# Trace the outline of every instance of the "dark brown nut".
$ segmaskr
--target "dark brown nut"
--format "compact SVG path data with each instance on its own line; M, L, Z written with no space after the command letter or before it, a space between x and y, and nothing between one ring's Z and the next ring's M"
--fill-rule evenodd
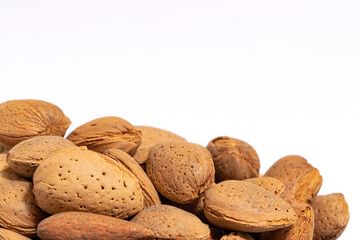
M342 193L334 193L327 195L320 195L315 198L312 204L313 209L315 217L315 221L314 240L333 240L338 239L345 229L349 221L349 210L348 205Z
M249 178L258 177L259 175L260 163L259 158L255 150L247 143L237 139L229 137L224 136L222 137L218 137L210 141L207 147L211 154L212 154L215 167L215 174L216 182L220 182L226 180L241 180Z
M142 135L142 138L141 143L134 156L133 156L136 161L140 164L145 164L148 158L148 155L151 147L156 144L160 142L167 141L186 141L185 139L175 134L165 130L153 127L147 126L136 126L137 129L141 131Z
M160 205L158 206L152 206L144 209L134 217L131 221L140 224L149 229L153 231L156 239L175 239L179 240L198 239L208 239L210 236L210 231L208 225L203 223L194 215L185 211L172 206L164 205Z
M31 240L31 239L17 233L7 229L0 228L0 240Z
M261 187L269 191L275 195L279 196L282 194L286 187L281 181L275 178L269 177L259 177L255 178L250 178L245 180Z
M33 178L34 187L33 189L38 207L51 214L69 211L76 211L96 213L124 219L134 215L143 209L143 196L137 179L126 170L124 166L109 157L99 153L86 149L86 147L75 147L71 148L64 148L53 152L48 155L35 171Z
M59 240L74 240L72 239L81 240L113 240L117 239L126 240L150 240L154 239L154 235L152 231L139 224L124 220L102 215L82 212L66 212L57 214L43 220L38 226L37 233L40 238L44 240L50 240L54 239Z
M20 234L30 237L35 236L36 232L36 227L41 220L45 217L45 213L40 210L37 206L32 191L33 185L30 181L15 174L8 166L6 162L6 154L0 154L0 196L2 196L0 199L0 227L3 227Z
M185 142L173 141L174 142L169 141L155 144L150 150L149 159L146 165L146 172L156 188L161 194L172 201L183 204L192 202L203 195L203 192L208 188L214 184L214 176L215 172L213 163L210 155L207 149L197 144Z
M204 201L205 205L204 210L204 214L208 221L218 227L234 231L249 232L264 232L279 229L293 225L297 219L297 216L293 209L283 199L252 183L238 180L228 180L217 184L208 189L205 193L205 197Z
M271 166L265 174L264 176L269 177L273 177L278 179L284 183L286 187L284 191L281 196L285 200L290 203L294 203L295 202L311 204L312 201L319 191L321 187L323 179L319 172L319 170L309 164L305 158L295 155L290 155L284 157L280 159Z
M22 141L36 136L47 135L63 136L71 123L68 117L66 117L60 108L48 102L37 100L14 100L12 101L8 101L0 104L0 141L11 147Z
M310 205L303 203L295 203L291 205L297 214L298 218L296 222L293 226L273 231L269 232L262 233L259 238L259 240L295 240L293 239L300 240L313 240L314 226L314 215L313 210Z
M80 126L70 133L67 138L78 146L86 146L88 149L96 151L101 153L108 149L118 149L122 150L131 155L133 155L140 144L141 140L141 132L128 122L122 118L116 117L103 117L91 121L84 124Z
M62 137L58 136L38 136L30 139L25 140L14 146L7 154L7 161L11 169L20 176L28 178L32 178L34 172L39 165L46 156L51 152L62 148L71 147L77 146L70 141Z
M154 205L160 205L161 203L159 196L153 184L139 164L129 155L123 151L118 149L109 149L103 153L108 156L117 161L124 166L124 169L128 170L128 174L132 174L138 181L143 194L144 204L144 208Z

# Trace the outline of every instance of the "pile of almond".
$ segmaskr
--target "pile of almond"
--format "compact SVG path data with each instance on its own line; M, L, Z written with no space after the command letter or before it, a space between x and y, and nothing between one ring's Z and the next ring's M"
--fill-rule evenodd
M64 138L66 132L71 123L59 107L47 102L36 100L15 100L0 103L0 239L40 239L44 240L97 239L236 239L282 240L299 239L305 240L337 239L347 226L349 219L349 208L342 193L317 196L323 181L320 171L302 157L294 155L285 156L274 163L263 175L259 174L260 166L259 158L254 148L244 141L223 136L212 139L206 147L186 141L183 137L162 129L146 126L134 126L120 117L103 117L88 122L78 127Z

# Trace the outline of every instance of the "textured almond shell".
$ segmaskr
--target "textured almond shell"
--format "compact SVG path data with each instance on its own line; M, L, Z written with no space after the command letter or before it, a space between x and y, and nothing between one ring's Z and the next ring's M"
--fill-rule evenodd
M0 228L0 240L31 240L31 239L17 233L7 229Z
M245 180L245 181L250 182L256 185L261 187L277 196L279 196L282 194L286 187L281 181L275 178L269 177L259 177L255 178L250 178Z
M46 215L36 205L34 196L32 192L33 184L28 180L17 175L7 166L5 154L0 154L0 222L0 226L26 236L34 236L36 233L36 226Z
M254 240L254 238L252 238L249 234L240 232L233 232L228 235L224 235L221 239L222 240Z
M53 104L44 101L36 100L14 100L12 101L8 101L0 104L0 141L10 146L11 147L24 140L36 136L47 135L64 136L66 131L72 122L65 116L61 109Z
M148 158L148 155L151 147L156 144L163 141L186 141L184 138L166 130L148 126L136 126L137 129L141 131L142 135L142 138L141 143L134 156L133 156L136 161L140 164L145 164Z
M211 154L212 154L215 167L216 178L216 182L220 182L226 180L241 180L249 178L258 177L259 175L260 163L259 158L254 148L247 143L243 141L231 137L221 136L223 137L218 137L210 141L207 147Z
M38 136L30 139L25 140L14 146L7 154L7 161L11 169L19 175L28 178L32 178L34 172L44 158L51 152L62 148L71 147L77 146L70 141L62 137L58 136Z
M204 212L206 218L214 225L228 230L247 232L262 232L274 230L290 226L294 224L297 218L297 216L293 209L283 200L279 197L274 195L268 191L250 182L235 180L227 180L213 186L206 191L204 203L205 203Z
M79 240L92 239L106 240L119 239L127 240L138 239L149 240L154 239L154 235L152 231L146 228L141 225L124 220L98 214L82 212L66 212L64 213L59 213L45 219L39 224L37 232L39 237L42 239L53 239L70 240L75 239Z
M208 188L214 184L214 166L210 155L205 148L197 144L185 142L171 141L166 142L158 143L151 148L149 155L149 159L146 165L146 172L156 188L161 194L172 201L184 204L192 202L203 195L203 192Z
M315 216L315 221L314 240L333 240L339 238L345 229L349 221L349 208L347 203L342 193L335 193L327 195L321 195L317 196L312 204Z
M156 239L175 239L179 240L196 239L208 239L210 236L210 232L209 227L194 215L178 208L172 206L166 205L162 205L158 206L152 206L144 209L134 217L131 221L142 225L148 228L154 232Z
M160 205L161 203L159 196L153 184L139 164L129 155L123 151L118 149L109 149L103 153L108 156L117 161L124 166L124 169L128 170L128 174L133 174L138 181L142 191L144 199L144 207L155 205Z
M0 143L0 153L3 153L11 149L11 147L1 142Z
M51 153L40 165L36 170L33 177L34 186L33 190L38 206L48 213L53 214L68 211L77 211L98 213L119 218L127 218L139 212L143 207L143 196L137 180L131 175L127 174L125 169L118 163L109 157L87 149L84 147L64 148Z
M280 159L271 166L265 174L264 176L277 178L285 184L286 188L282 194L281 197L290 203L297 202L310 204L319 191L321 187L323 181L322 177L319 172L319 170L310 165L305 158L295 155L289 155Z
M132 125L127 121L121 118L117 117L103 117L91 121L84 124L80 126L70 133L67 138L78 146L86 146L88 149L96 151L101 153L108 149L119 149L124 151L131 155L133 155L140 144L141 140L141 132Z
M263 233L260 235L259 240L295 240L293 239L300 240L312 240L314 231L314 214L313 210L310 205L303 203L295 203L291 205L297 214L298 218L296 222L293 226L281 229L274 231Z

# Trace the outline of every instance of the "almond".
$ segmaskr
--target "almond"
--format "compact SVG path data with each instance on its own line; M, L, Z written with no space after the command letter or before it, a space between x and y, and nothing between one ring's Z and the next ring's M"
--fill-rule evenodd
M249 235L250 234L239 232L233 232L228 235L224 235L221 239L222 240L254 240L254 238Z
M103 117L91 121L84 124L80 126L70 133L67 138L78 146L86 146L88 149L96 151L101 153L108 149L118 149L122 150L131 155L133 155L140 144L141 140L141 132L128 122L122 118L116 117Z
M42 239L73 240L71 239L82 240L86 240L90 239L95 240L111 240L115 239L128 240L149 240L154 239L154 235L152 231L139 224L133 223L132 222L107 216L92 213L80 212L67 212L63 213L59 213L45 219L39 224L37 232L38 236Z
M31 240L31 239L17 233L7 229L0 228L0 239L3 240Z
M315 216L315 221L314 240L333 240L339 238L345 229L349 221L349 210L348 205L342 193L333 193L333 194L317 196L312 204Z
M241 180L249 178L258 177L259 175L260 163L259 158L254 148L247 143L243 141L231 137L221 136L223 137L218 137L210 141L207 147L211 154L212 154L215 167L216 178L216 182L220 182L226 180Z
M293 209L281 198L258 186L250 182L235 180L228 180L217 184L208 189L205 193L204 204L205 202L204 213L207 220L216 226L234 231L249 232L262 232L274 230L290 226L294 224L297 218L297 216Z
M208 188L213 185L215 172L213 163L210 155L207 149L197 144L185 142L173 141L167 141L155 145L150 149L149 158L146 167L146 172L156 188L161 194L172 201L183 204L192 202L203 195L203 192Z
M245 181L250 182L265 189L269 191L275 195L279 196L282 194L286 187L285 186L281 181L275 178L269 177L258 177L256 178L250 178L245 180Z
M319 191L323 180L320 174L318 169L309 164L307 160L300 156L294 155L290 155L284 157L280 159L271 166L265 174L264 176L277 178L285 184L286 188L282 194L281 197L290 203L297 202L310 204Z
M35 171L33 178L34 186L33 190L38 206L45 211L52 214L69 211L76 211L97 213L111 216L119 218L127 218L139 212L143 207L143 196L138 182L133 175L128 174L122 165L110 158L102 154L86 149L86 147L76 147L72 148L66 148L55 151L48 155Z
M7 157L7 161L11 169L19 175L28 178L32 178L34 172L44 158L51 152L62 148L71 147L77 146L65 138L58 136L38 136L30 139L25 140L16 145L8 152Z
M210 232L209 227L194 215L185 211L172 206L166 205L161 205L157 206L152 206L144 209L134 217L131 221L142 225L147 228L153 231L156 239L175 239L179 240L196 239L208 239L210 236Z
M71 123L68 117L66 117L60 108L48 102L37 100L14 100L12 101L8 101L0 104L0 141L11 147L22 141L36 136L47 135L63 136Z
M12 148L7 145L1 142L0 143L0 153L3 153L8 151Z
M137 129L140 130L142 134L142 138L141 143L134 156L133 156L136 161L140 164L145 164L148 158L148 155L151 147L156 144L160 142L167 141L186 141L185 139L171 132L161 129L153 127L147 126L136 126Z
M29 237L35 236L38 223L45 217L45 213L41 211L41 209L37 207L34 196L32 192L33 185L30 181L15 174L8 166L6 162L6 154L0 154L0 196L2 196L0 199L0 226Z

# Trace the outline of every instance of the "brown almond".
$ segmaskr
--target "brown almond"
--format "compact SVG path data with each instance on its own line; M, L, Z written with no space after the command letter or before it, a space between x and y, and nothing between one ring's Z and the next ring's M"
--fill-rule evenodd
M136 161L140 164L145 164L148 158L148 155L151 147L156 144L160 142L167 141L186 141L184 138L166 130L148 126L136 126L137 129L141 131L142 135L142 138L141 143L134 156L133 156Z
M249 178L258 177L259 175L260 163L259 158L254 148L247 143L243 141L231 137L221 136L223 137L218 137L210 141L207 147L211 154L213 158L215 168L215 172L216 182L220 182L226 180L241 180Z
M213 163L210 155L207 149L197 144L185 142L173 141L167 141L155 145L150 149L149 158L146 165L146 172L156 188L161 194L172 201L183 204L192 202L203 195L203 192L208 188L213 185L215 172Z
M254 238L249 235L250 234L239 232L233 232L228 235L224 235L221 239L222 240L254 240Z
M322 184L323 179L319 172L319 170L314 167L304 158L300 156L294 155L290 155L284 157L280 159L271 166L265 174L264 176L277 178L285 184L286 188L282 194L281 197L290 203L297 202L310 204L319 191Z
M297 218L297 216L293 209L281 198L254 184L249 182L236 180L228 180L217 184L208 189L205 193L205 197L204 201L205 205L204 210L204 214L208 221L216 226L234 231L249 232L261 232L270 231L290 226L294 224Z
M124 220L98 214L82 212L66 212L64 213L59 213L43 220L38 226L37 233L40 238L44 240L49 240L53 239L60 240L90 240L88 239L97 240L149 240L154 239L154 235L152 231L139 224Z
M48 155L35 171L33 178L34 186L33 190L38 206L48 213L52 214L69 211L76 211L97 213L111 216L119 218L127 218L139 212L143 207L143 196L137 179L133 176L128 174L122 165L105 155L86 149L86 147L74 147L61 149L53 152Z
M0 199L0 226L29 237L35 236L36 232L36 227L41 220L45 217L45 213L42 212L40 208L37 207L34 196L32 192L33 185L30 181L15 174L8 166L6 162L6 154L0 154L0 196L2 196Z
M26 237L22 235L7 229L0 228L0 240L31 240L31 239Z
M172 206L166 205L161 205L157 206L152 206L144 209L134 217L131 221L142 225L147 228L153 231L156 239L175 239L179 240L196 239L208 239L210 236L210 232L209 227L194 215L178 208Z
M80 126L70 133L67 138L78 146L86 146L88 149L96 151L101 153L108 149L118 149L122 150L131 155L133 155L140 144L141 140L141 132L132 125L127 121L121 118L117 117L103 117L91 121L84 124Z
M15 100L9 101L0 104L0 141L11 147L22 141L36 136L47 135L64 136L66 131L71 123L68 117L66 117L60 108L48 102L37 100Z
M340 237L347 225L349 221L349 208L347 203L342 193L334 193L327 195L320 195L315 198L312 204L313 209L315 217L315 221L314 240L334 240Z
M8 151L12 148L11 147L1 142L0 143L0 153L3 153Z
M190 203L186 204L182 204L174 202L168 199L164 198L163 204L171 205L191 213L197 216L198 218L204 222L206 222L207 221L203 213L204 205L204 196L201 197Z
M259 177L255 178L251 178L244 180L250 182L267 190L274 194L274 195L279 196L282 194L286 187L281 181L275 178L269 177Z
M300 240L312 240L314 231L314 215L313 210L310 205L303 203L295 203L291 205L297 214L298 218L296 222L293 226L273 231L269 232L262 233L259 238L259 240L295 240L293 239Z
M71 147L77 146L70 141L62 137L58 136L38 136L30 139L25 140L14 146L7 154L7 161L11 169L19 175L28 178L32 178L34 172L44 158L51 152L62 148Z
M103 153L108 156L122 164L127 171L128 169L128 174L133 174L138 181L142 191L144 198L144 207L155 205L160 205L161 203L159 196L153 184L139 164L129 155L123 151L118 149L109 149Z

